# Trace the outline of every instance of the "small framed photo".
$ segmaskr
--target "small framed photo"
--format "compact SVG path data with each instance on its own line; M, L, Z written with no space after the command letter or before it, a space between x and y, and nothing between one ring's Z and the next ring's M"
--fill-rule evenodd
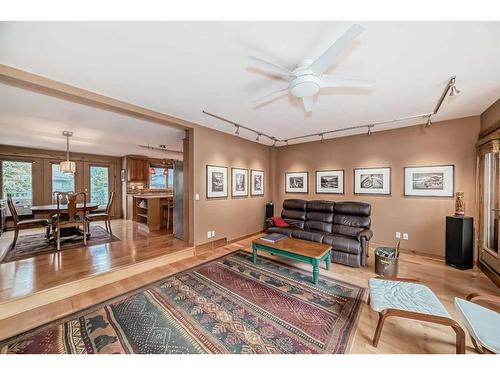
M207 172L206 179L207 185L207 198L223 198L228 196L228 168L219 166L207 165Z
M121 182L125 182L125 175L126 171L125 169L121 169L120 174L120 176Z
M285 193L308 193L308 172L286 172L285 175Z
M404 196L410 196L437 197L454 197L454 165L442 165L439 166L404 167Z
M251 185L250 194L253 196L257 196L264 195L264 171L260 170L253 170L252 168L251 173Z
M232 197L241 197L248 196L248 169L232 168Z
M327 170L323 171L316 171L316 194L344 194L344 170Z
M391 195L391 167L383 167L381 168L362 168L354 169L354 194L388 195Z

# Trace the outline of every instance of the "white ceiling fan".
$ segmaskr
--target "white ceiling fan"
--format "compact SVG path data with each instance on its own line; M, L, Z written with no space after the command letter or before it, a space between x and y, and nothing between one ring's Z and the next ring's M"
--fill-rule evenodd
M318 93L321 88L328 87L371 87L375 81L344 78L323 74L329 66L331 66L340 55L354 40L358 36L364 31L364 27L354 24L318 58L315 61L308 59L301 61L293 71L287 69L253 56L248 57L253 61L258 63L264 68L272 71L284 79L288 81L288 86L267 95L258 100L261 100L277 93L288 90L294 96L302 99L304 106L305 112L311 112L313 105L313 96Z

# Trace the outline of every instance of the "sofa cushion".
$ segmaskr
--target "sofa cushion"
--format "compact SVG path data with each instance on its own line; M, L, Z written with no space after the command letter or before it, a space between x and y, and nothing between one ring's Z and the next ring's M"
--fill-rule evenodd
M310 212L318 212L333 213L334 211L335 203L331 201L319 200L312 200L307 203L307 211Z
M293 229L289 228L273 227L271 227L267 229L268 234L269 233L277 233L285 235L291 237L291 236Z
M290 210L306 211L307 204L307 200L297 199L285 199L283 203L283 209Z
M348 236L338 235L332 235L328 236L324 236L323 243L331 245L333 250L345 252L345 253L356 254L356 255L361 254L362 250L360 241L357 240L357 238Z
M281 217L285 219L291 219L305 221L306 219L306 211L302 211L294 210L283 209L281 213Z
M358 202L352 202L346 201L348 202L337 202L335 205L335 213L340 214L350 215L363 216L371 216L371 205L366 203Z
M295 238L322 243L323 238L324 236L323 234L305 230L294 230L292 233L292 237Z
M300 229L304 229L305 221L301 220L290 219L286 218L285 220L289 225L295 229L299 228Z
M332 231L332 225L333 224L324 222L318 221L306 221L305 224L305 229L309 230L318 231L322 231L327 232L330 234Z

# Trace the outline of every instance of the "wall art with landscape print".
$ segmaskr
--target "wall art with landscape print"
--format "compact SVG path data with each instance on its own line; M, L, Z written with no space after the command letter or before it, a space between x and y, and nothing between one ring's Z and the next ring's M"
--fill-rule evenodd
M252 168L251 173L251 190L250 192L252 196L264 195L264 171L260 170L253 170Z
M391 194L391 167L384 167L382 168L362 168L354 169L354 194L366 194L387 195Z
M320 194L324 193L331 194L344 194L344 170L327 170L323 171L316 171L316 193Z
M308 172L286 172L285 175L285 193L308 193Z
M241 197L248 196L248 169L236 168L232 168L232 197Z
M219 166L207 165L207 198L222 198L228 196L228 168Z
M454 197L454 165L442 165L440 166L404 167L404 192L405 196L444 197Z

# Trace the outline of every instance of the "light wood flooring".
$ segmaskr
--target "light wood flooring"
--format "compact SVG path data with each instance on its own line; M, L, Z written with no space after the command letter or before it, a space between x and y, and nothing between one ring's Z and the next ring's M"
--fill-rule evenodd
M217 249L197 252L194 257L156 268L95 289L30 310L0 321L0 340L103 301L118 295L161 279L171 274L199 264L239 249L250 251L252 237ZM374 348L371 343L378 317L365 303L363 307L350 352L353 353L455 353L455 336L451 328L397 318L387 319L378 347ZM400 265L400 276L419 279L428 285L437 295L453 317L458 318L453 303L454 296L463 297L472 292L480 292L500 294L500 290L478 269L463 271L447 267L441 259L412 254L401 254ZM332 263L330 271L320 269L320 276L325 275L367 288L368 279L375 276L373 269L374 256L370 256L367 268L353 268ZM122 224L114 223L115 227L124 226L125 236L121 242L123 246L139 246L125 244L130 240L134 243L141 234L125 220ZM144 243L141 248L156 247L161 240L152 237L143 239ZM295 266L310 270L310 266L294 261L276 258ZM472 344L467 336L467 353L473 353ZM51 279L51 275L36 275L36 280ZM260 256L271 256L264 253Z

